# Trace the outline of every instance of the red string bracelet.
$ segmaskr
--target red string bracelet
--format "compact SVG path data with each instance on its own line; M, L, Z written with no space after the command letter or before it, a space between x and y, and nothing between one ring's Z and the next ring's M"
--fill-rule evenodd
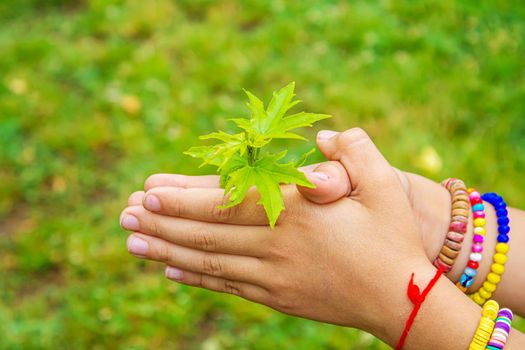
M412 273L411 278L408 285L407 294L409 298L414 305L414 307L405 325L403 332L395 350L401 350L405 342L407 336L418 312L420 308L426 297L437 281L443 273L444 269L440 267L432 279L425 288L421 294L420 289L417 285L413 283L414 273Z

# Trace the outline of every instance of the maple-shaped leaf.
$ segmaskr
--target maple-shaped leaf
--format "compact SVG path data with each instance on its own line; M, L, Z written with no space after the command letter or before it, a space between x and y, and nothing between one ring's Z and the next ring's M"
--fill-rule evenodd
M227 208L241 203L251 187L255 187L261 196L257 204L262 204L268 216L269 224L273 228L284 206L280 185L293 183L308 187L315 187L298 168L314 150L308 152L295 162L280 163L286 152L261 155L261 149L274 139L295 139L306 140L303 136L290 131L300 127L311 126L315 122L330 117L330 115L301 112L286 116L289 110L301 101L293 101L295 84L293 82L273 93L272 98L266 109L263 102L249 91L244 90L249 100L247 104L251 113L250 118L234 118L229 120L235 123L243 132L232 134L220 131L199 137L203 139L212 139L220 142L210 146L193 147L184 153L203 160L201 165L210 164L218 167L220 175L220 186L225 189L225 195L229 196L228 202L219 208Z
M261 135L266 139L298 139L305 140L305 138L295 133L289 131L301 127L311 126L317 121L331 117L330 115L301 112L286 117L286 113L293 107L302 101L298 100L293 101L294 95L295 83L293 82L273 93L273 96L266 110L262 101L246 90L245 91L248 96L250 101L248 105L252 113L250 121L240 118L231 120L238 126L247 131L253 130Z
M268 154L262 157L252 165L246 164L241 166L236 170L228 174L225 183L225 194L230 194L228 203L220 208L227 208L241 203L244 199L250 187L255 186L260 195L260 199L257 203L263 205L268 217L269 223L273 229L280 213L284 208L284 204L280 184L288 184L292 183L311 188L315 187L306 177L303 173L296 168L295 162L277 163L286 154L286 150L277 154Z
M277 138L277 135L281 135L292 134L288 131L298 128L307 126L310 127L316 122L325 119L332 117L330 115L301 112L300 113L294 114L284 118L277 124L273 126L267 133L271 138ZM286 138L292 138L291 136Z
M219 167L219 171L226 161L238 153L242 156L246 152L247 144L245 133L230 134L220 131L198 137L201 139L216 139L224 142L211 146L206 146L192 147L184 153L193 157L203 159L203 162L200 166L207 164L215 165Z

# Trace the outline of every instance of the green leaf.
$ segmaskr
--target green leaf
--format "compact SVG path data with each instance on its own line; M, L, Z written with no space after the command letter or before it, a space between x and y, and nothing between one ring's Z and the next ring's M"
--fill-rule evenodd
M273 229L278 218L281 212L284 208L284 203L279 183L268 174L263 172L257 171L257 175L255 178L255 185L260 195L260 199L257 203L263 205L268 218L270 227Z
M198 167L208 164L219 166L223 163L224 159L221 155L217 155L215 147L211 146L195 146L182 153L192 156L192 157L197 158L207 160Z
M267 111L268 119L268 123L264 126L266 127L263 132L265 132L269 129L274 127L280 123L280 121L287 111L297 104L301 102L299 100L292 102L292 100L295 95L294 92L295 84L296 83L292 82L278 91L273 93L273 97L269 104Z
M228 174L225 183L225 194L229 194L229 198L228 203L219 207L219 209L223 209L231 207L241 203L244 199L250 187L251 187L257 183L257 174L254 168L248 165L246 165Z
M276 134L271 134L271 139L293 139L306 141L307 139L300 135L294 133L288 132L284 132L286 133Z
M246 133L230 134L220 131L201 136L199 137L202 139L216 139L224 142L211 146L192 147L184 153L194 157L203 159L203 163L200 165L210 164L218 166L220 171L225 162L237 153L241 156L244 155L248 143L244 134Z
M203 140L208 139L215 139L228 143L235 143L242 142L244 139L244 133L233 134L229 134L225 132L221 131L217 131L219 132L215 132L205 135L199 136L199 138Z
M238 155L234 155L224 163L221 169L220 174L220 186L225 189L229 179L231 173L235 172L238 169L248 165L248 163L245 158ZM227 193L229 189L225 191Z
M244 90L249 99L249 101L247 104L251 112L251 118L254 122L257 131L261 133L261 129L267 118L267 114L264 108L263 102L249 91L248 90Z
M294 183L303 186L313 188L315 187L306 177L303 172L299 171L295 166L295 162L290 162L282 164L276 161L284 157L284 152L280 153L275 155L271 154L267 154L255 162L254 167L256 167L258 172L263 172L270 175L279 183L286 184Z
M282 158L286 154L282 152L275 155L269 154L265 155L253 165L256 170L255 185L261 196L259 203L263 204L268 217L270 226L273 228L281 212L284 208L284 203L279 185L292 183L311 188L315 187L306 177L303 173L296 168L293 162L281 164L276 161Z
M268 131L269 136L271 137L275 134L279 135L285 133L290 130L297 128L306 126L311 127L313 123L325 119L332 117L330 115L301 112L296 114L286 117L281 120L279 124L277 124Z
M232 118L227 120L233 122L240 128L244 130L248 133L254 133L255 130L250 119L242 118Z
M266 154L261 157L261 149L274 139L284 139L307 140L290 130L311 125L315 122L330 117L330 115L300 112L286 117L286 113L300 101L293 101L295 84L291 83L275 92L266 110L262 101L250 92L245 90L249 100L247 104L251 113L250 119L242 118L228 119L243 131L236 134L230 134L223 131L218 131L199 137L205 140L210 139L218 141L215 145L209 146L193 147L184 153L203 160L203 164L211 164L217 166L220 174L220 186L225 189L225 196L229 196L228 202L218 208L227 208L241 203L245 198L250 187L255 186L260 196L258 203L264 206L271 228L273 228L284 206L280 185L293 183L303 186L313 188L314 186L297 167L303 165L307 158L314 150L310 150L297 160L286 163L280 163L287 153L286 149L276 154Z
M315 147L304 154L296 161L295 161L294 165L295 167L299 167L303 166L306 161L306 160L308 157L310 155L315 152Z

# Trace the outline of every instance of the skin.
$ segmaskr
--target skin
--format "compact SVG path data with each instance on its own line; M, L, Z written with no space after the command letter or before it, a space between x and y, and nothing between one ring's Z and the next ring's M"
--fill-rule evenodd
M221 212L215 207L225 201L216 176L190 177L178 175L158 175L148 178L144 192L133 193L121 217L122 227L133 232L128 239L128 250L137 257L167 263L166 276L180 283L234 294L291 315L367 330L391 345L396 344L412 306L405 293L411 272L415 272L415 282L423 289L436 271L430 262L440 249L450 218L450 197L447 192L425 184L426 179L403 173L391 167L365 133L359 129L351 129L342 133L326 132L318 134L318 146L329 162L303 169L317 186L315 190L288 186L282 186L286 209L281 215L274 230L269 230L263 208L256 204L258 196L253 189L242 204ZM480 318L480 308L462 293L443 276L427 298L410 333L405 349L435 348L460 349L467 348ZM514 281L503 279L496 296L514 303L518 309L524 298L505 291L514 288ZM505 348L516 349L525 347L525 336L514 329ZM520 259L509 252L508 272L514 277L519 274L511 264L511 258ZM420 198L435 198L430 206ZM421 229L435 226L433 231Z

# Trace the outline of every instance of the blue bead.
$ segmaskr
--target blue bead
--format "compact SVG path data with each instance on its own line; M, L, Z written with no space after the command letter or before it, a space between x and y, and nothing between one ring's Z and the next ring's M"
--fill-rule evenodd
M497 209L496 212L497 217L503 217L508 216L508 211L505 209Z
M492 202L492 200L497 198L498 195L496 193L492 192L488 192L482 195L482 199L489 202Z
M505 234L499 234L497 238L497 241L500 243L507 243L509 240L509 236Z
M500 201L495 204L494 203L494 208L495 206L496 210L501 209L506 209L506 203L502 201Z
M499 217L497 221L498 225L507 225L509 224L509 220L507 216L506 218L505 216L503 217Z
M472 207L472 211L483 211L484 209L484 205L480 203L473 205Z
M499 226L498 229L499 234L508 234L510 230L510 227L507 225L501 225L503 226Z
M460 279L460 284L464 287L470 287L473 283L473 278L463 273Z
M472 277L476 276L477 272L478 271L469 267L467 267L466 269L465 267L464 274L466 274L468 276Z

